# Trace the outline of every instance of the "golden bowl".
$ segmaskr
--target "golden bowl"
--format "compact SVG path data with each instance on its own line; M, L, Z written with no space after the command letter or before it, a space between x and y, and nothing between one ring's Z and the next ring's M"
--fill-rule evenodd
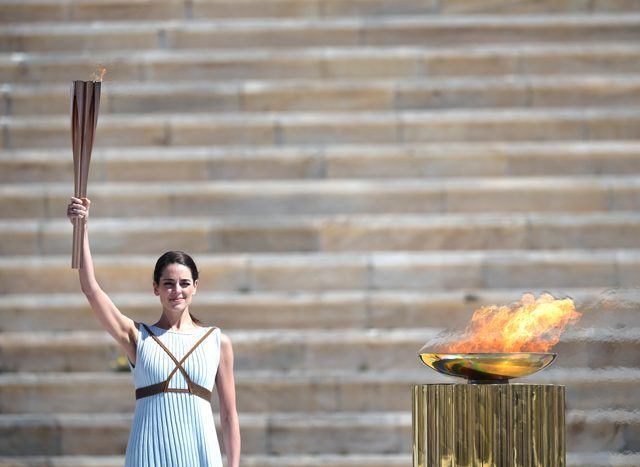
M422 362L431 368L443 374L465 378L471 383L507 383L509 379L521 377L530 375L544 368L554 361L557 355L553 353L527 352L516 352L512 353L419 353Z

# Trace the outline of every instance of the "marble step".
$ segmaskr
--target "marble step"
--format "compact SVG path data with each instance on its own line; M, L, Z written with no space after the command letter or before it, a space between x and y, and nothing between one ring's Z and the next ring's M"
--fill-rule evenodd
M454 142L475 142L562 141L637 140L640 136L640 108L565 108L503 109L468 109L392 112L328 112L324 113L306 112L266 113L138 114L100 115L94 143L98 147L149 146L241 146L317 146L341 144L402 144ZM70 146L69 117L61 116L44 116L0 117L0 127L4 130L0 139L0 148L7 149L40 148L61 148Z
M380 467L405 467L411 463L411 454L380 454L376 455L358 454L323 454L309 455L305 454L293 455L242 455L242 467L359 467L363 466ZM0 467L121 467L124 463L124 456L17 456L13 457L0 457Z
M635 141L565 141L557 142L436 143L385 145L332 145L324 147L305 146L295 147L135 147L113 148L93 147L90 170L90 183L156 181L186 182L252 180L327 179L369 179L420 178L424 179L545 176L628 175L640 172L640 144ZM4 184L72 182L73 162L68 148L0 150L0 182Z
M403 14L408 15L491 14L511 14L629 12L637 11L640 4L637 0L584 0L568 1L546 0L529 0L514 2L504 2L469 0L395 0L391 3L387 0L237 0L233 2L222 0L138 0L134 2L118 0L70 0L63 2L56 0L1 0L0 8L4 13L0 17L0 23L92 21L135 20L186 20L208 18L290 18L373 17Z
M373 454L387 454L411 451L410 412L405 413L333 414L319 415L310 421L307 414L240 414L240 420L243 454L307 454L311 445L315 454L350 453ZM101 414L0 415L0 452L13 455L112 455L124 453L132 416L128 413ZM219 437L220 429L217 421Z
M640 181L637 176L559 177L463 178L444 180L402 179L388 180L323 180L178 182L174 183L89 183L88 194L93 203L92 213L95 218L174 218L171 226L174 231L183 218L245 219L253 217L261 220L318 216L394 215L493 214L556 213L565 217L575 213L591 214L636 211L639 203ZM66 217L66 207L73 192L73 183L40 184L9 184L0 186L0 207L4 220L29 219L60 219ZM158 237L158 241L165 246L167 241Z
M607 289L637 286L640 269L640 251L633 249L593 250L498 250L476 251L342 253L308 253L197 255L196 259L200 272L200 291L205 292L235 292L239 293L276 292L298 293L305 292L398 290L411 291L434 291L468 289L564 289L586 287ZM17 256L0 257L0 294L16 294L80 293L77 272L70 267L70 255L41 257ZM98 277L103 288L110 293L137 293L150 290L152 267L158 255L101 255L94 258Z
M456 381L441 376L425 367L422 372L399 372L392 369L380 372L352 373L322 372L279 373L275 372L236 372L235 378L238 409L241 413L274 413L307 412L311 413L342 412L402 411L408 408L412 386L419 384L431 384ZM91 413L100 410L105 413L132 412L135 404L131 374L105 373L6 373L0 376L0 414ZM556 384L566 385L566 406L570 409L589 410L608 409L635 410L640 402L637 386L640 379L640 370L633 368L583 369L574 367L569 371L565 368L552 366L537 375L512 381L513 383ZM217 396L213 395L214 406L217 406Z
M235 364L237 371L308 371L337 370L353 372L386 371L390 368L400 371L426 371L416 356L419 350L443 330L436 328L413 328L407 329L332 330L281 330L227 331L234 344ZM0 372L95 372L112 370L123 353L106 332L78 331L74 332L46 332L4 333L0 346L2 357ZM561 367L568 371L576 367L600 368L607 367L640 367L640 333L637 328L575 328L565 333L554 349L560 356L554 364L555 369Z
M494 305L507 305L521 298L524 289L470 290L445 291L374 291L362 292L352 291L277 293L207 293L200 290L191 311L206 323L213 324L223 329L265 330L286 329L386 329L420 327L462 329L470 319L473 311L481 306ZM72 294L5 294L0 297L0 332L28 332L37 329L50 332L87 330L97 331L102 329L94 317L84 296L80 292ZM558 298L571 297L582 314L580 327L613 327L621 329L640 326L640 317L636 305L640 300L640 291L635 287L603 290L599 288L544 289ZM156 321L160 313L159 302L150 290L136 294L110 294L114 302L127 315L138 321L151 323ZM544 290L526 289L537 296ZM47 319L55 315L55 320Z
M108 69L105 83L140 81L164 82L169 81L219 81L317 79L329 80L344 79L394 79L521 75L580 75L591 74L620 76L640 73L640 51L635 44L622 43L592 44L562 42L549 44L493 45L481 45L462 47L318 47L303 49L272 49L266 48L234 50L167 50L118 52L32 53L0 54L0 81L7 83L48 83L90 78L100 64Z
M212 21L208 20L189 21L119 22L0 25L0 52L113 51L168 49L240 49L260 47L281 48L334 47L338 46L357 47L374 47L418 45L427 47L487 44L506 44L562 42L605 43L611 42L636 41L640 38L640 16L630 12L620 15L585 15L452 17L435 18L427 16L396 17L388 15L378 20L353 18L325 19L264 19Z
M360 467L364 465L374 467L405 467L411 463L411 456L407 454L380 454L376 455L360 454L319 454L313 455L301 454L297 455L242 455L242 465L248 467ZM124 463L124 456L17 456L13 457L0 457L0 467L121 467Z
M312 418L307 413L273 414L239 414L244 454L277 455L308 454L311 448L315 454L394 454L411 452L411 414L409 408L404 412L315 414ZM132 417L128 414L52 414L0 415L0 451L9 455L116 455L124 453ZM596 453L606 451L619 452L637 450L638 432L640 428L640 417L635 411L615 410L591 411L569 410L566 417L567 451Z
M224 82L220 83L105 83L102 93L100 111L101 115L147 113L220 112L224 113L302 111L324 112L341 111L395 111L464 108L498 108L507 107L534 108L619 106L624 108L640 105L640 76L532 76L412 80L357 80L321 81L313 80ZM50 115L67 115L69 111L69 86L50 85L46 86L5 84L1 89L4 107L0 112L7 116Z
M0 17L0 23L92 21L136 20L140 21L163 20L193 20L209 18L320 18L342 16L379 16L391 14L438 14L451 8L450 1L438 2L434 0L396 0L391 5L384 0L227 0L163 0L127 2L120 0L74 0L63 2L56 0L1 0L0 9L4 14ZM566 12L599 11L586 5L575 4L567 5ZM539 2L522 2L524 7L528 3L535 7ZM552 8L553 2L545 2ZM607 11L600 7L600 11Z
M406 251L524 250L640 248L640 215L633 212L611 212L607 213L537 214L488 214L372 215L288 217L284 215L276 219L212 219L208 217L183 217L178 224L174 218L92 218L91 223L92 252L101 255L121 254L128 252L139 254L155 254L165 248L167 236L177 245L188 245L190 254L290 253L303 252L363 252ZM71 224L65 219L47 221L23 219L0 221L0 256L31 255L36 256L65 255L71 251Z
M252 467L360 467L364 465L375 467L405 467L411 464L411 454L399 454L360 455L356 454L331 455L323 454L314 455L242 456L243 466ZM124 456L6 456L0 458L0 467L120 467L124 462ZM635 453L613 453L609 452L595 453L568 452L567 457L567 467L637 467L640 463L640 455Z

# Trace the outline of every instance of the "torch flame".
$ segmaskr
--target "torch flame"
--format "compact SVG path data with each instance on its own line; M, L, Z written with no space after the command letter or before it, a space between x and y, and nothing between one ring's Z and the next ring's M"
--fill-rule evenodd
M107 70L107 68L102 66L100 66L98 70L93 72L91 76L91 81L97 81L102 82L105 74L106 74Z
M547 352L558 342L563 331L568 324L573 324L578 321L582 314L576 310L573 302L570 298L562 299L556 299L548 293L543 293L537 300L533 294L524 294L520 300L511 306L498 306L494 305L482 307L475 311L470 322L465 329L460 340L447 346L444 352L455 353L523 352Z

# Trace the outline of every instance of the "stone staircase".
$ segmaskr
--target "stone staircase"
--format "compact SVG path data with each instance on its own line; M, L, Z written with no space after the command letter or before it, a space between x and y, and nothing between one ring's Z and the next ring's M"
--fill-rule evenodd
M70 266L71 228L63 213L72 189L68 84L73 79L88 79L100 64L107 67L91 171L92 239L99 280L122 310L136 320L153 321L159 312L149 284L154 260L168 248L192 252L201 270L201 286L192 311L202 319L222 327L234 341L238 398L243 440L243 467L398 467L411 465L411 385L448 380L418 364L417 350L445 327L461 327L478 305L511 302L527 291L572 295L585 313L580 326L563 336L554 365L529 380L567 385L567 464L575 466L640 466L640 292L640 0L0 0L0 328L0 466L122 466L134 400L130 374L118 370L121 352L92 317Z

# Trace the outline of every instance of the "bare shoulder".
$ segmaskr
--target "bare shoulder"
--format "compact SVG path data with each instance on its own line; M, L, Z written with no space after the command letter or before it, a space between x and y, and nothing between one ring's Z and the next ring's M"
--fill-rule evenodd
M232 343L230 337L226 334L222 332L220 332L220 336L221 348L223 350L231 350L232 348Z
M231 340L227 335L221 332L220 335L219 364L220 365L218 375L224 374L227 379L231 374L231 379L234 365L234 355L232 347Z

